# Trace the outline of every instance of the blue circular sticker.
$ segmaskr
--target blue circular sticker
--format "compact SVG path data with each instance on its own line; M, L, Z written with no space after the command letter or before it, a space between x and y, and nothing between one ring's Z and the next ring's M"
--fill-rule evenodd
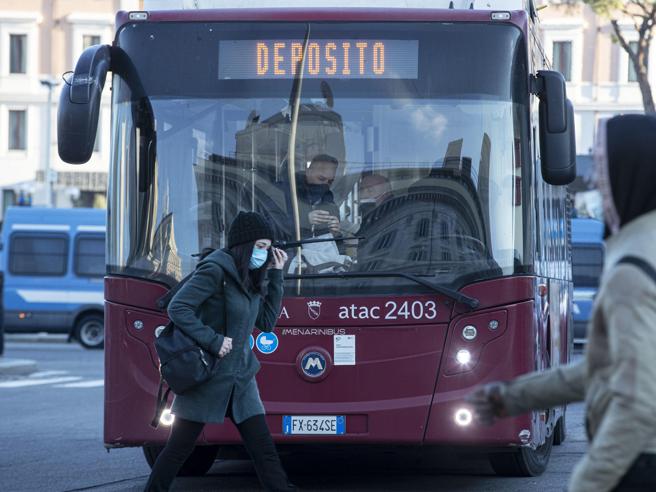
M257 336L256 343L257 347L260 352L264 354L270 354L276 351L278 347L278 337L273 333L264 333L264 332Z
M250 335L249 338L249 344L251 351L254 347L254 343L255 343L253 335Z

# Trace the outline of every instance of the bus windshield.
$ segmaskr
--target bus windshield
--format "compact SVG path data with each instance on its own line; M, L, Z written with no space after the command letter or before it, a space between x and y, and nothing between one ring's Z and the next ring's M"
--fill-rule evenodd
M531 175L528 139L527 57L521 32L511 25L463 23L161 23L133 23L118 32L113 84L113 146L109 220L116 241L108 246L109 272L172 282L192 271L197 261L193 255L207 248L225 248L228 226L240 210L255 210L266 215L276 230L277 240L326 239L288 250L290 261L285 268L290 287L286 295L349 295L431 291L425 286L404 277L377 273L396 272L431 278L431 282L456 289L471 281L525 272L532 265L531 247L525 236Z

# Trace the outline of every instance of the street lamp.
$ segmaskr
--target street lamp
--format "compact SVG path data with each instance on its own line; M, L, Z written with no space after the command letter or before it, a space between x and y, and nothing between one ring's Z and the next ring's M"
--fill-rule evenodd
M44 178L46 186L46 202L48 207L53 207L52 191L54 176L50 166L51 142L52 101L52 96L54 88L58 86L59 82L53 78L48 78L46 79L41 79L40 83L48 89L48 95L46 117L46 147L44 167Z

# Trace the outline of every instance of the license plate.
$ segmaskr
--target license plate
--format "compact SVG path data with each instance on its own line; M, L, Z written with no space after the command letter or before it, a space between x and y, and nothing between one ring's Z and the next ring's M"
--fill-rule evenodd
M283 434L288 435L341 435L345 434L345 416L289 416L287 415L283 417Z

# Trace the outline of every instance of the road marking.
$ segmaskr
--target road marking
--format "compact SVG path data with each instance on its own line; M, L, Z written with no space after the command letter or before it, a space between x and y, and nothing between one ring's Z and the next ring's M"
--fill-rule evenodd
M52 384L63 383L67 382L78 381L82 379L81 377L60 377L58 378L34 379L30 380L30 379L1 382L0 383L0 388L14 388L39 385Z
M65 384L60 384L54 386L60 388L79 388L102 387L104 384L104 379L93 380L83 381Z
M49 371L42 371L33 373L28 376L28 377L32 379L37 378L41 378L55 376L59 376L65 374L66 374L70 371L58 370L53 370Z

